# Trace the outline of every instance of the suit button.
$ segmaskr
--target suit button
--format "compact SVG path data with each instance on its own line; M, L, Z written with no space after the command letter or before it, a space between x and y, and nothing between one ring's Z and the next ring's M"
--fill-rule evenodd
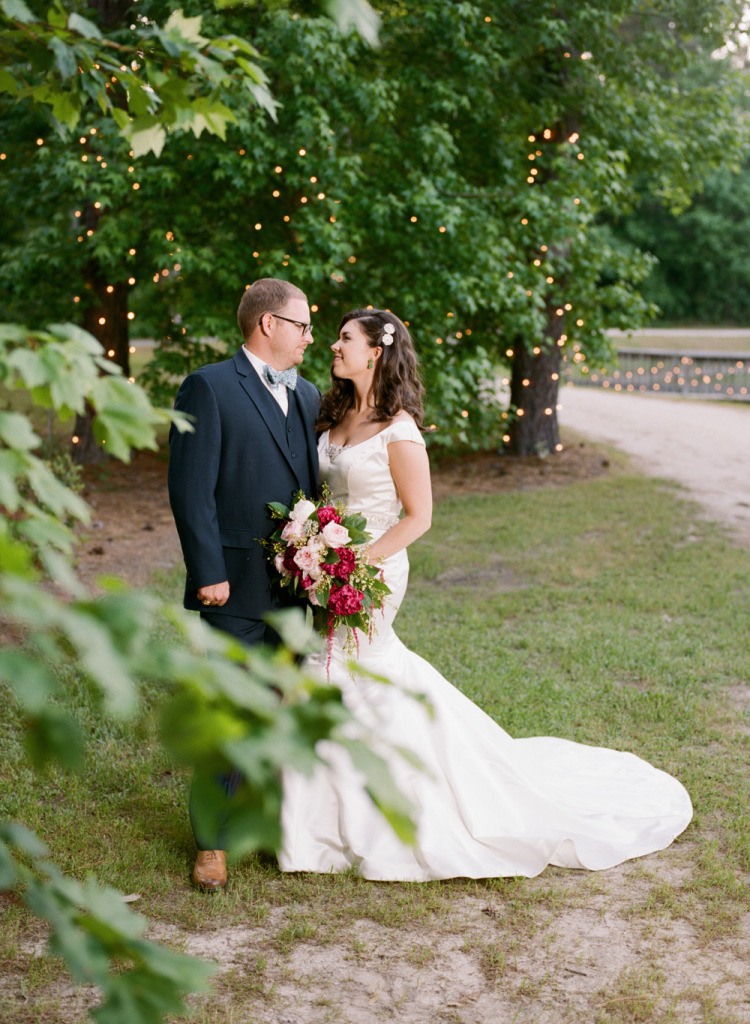
M291 426L289 427L288 428L288 433L292 433L293 428Z
M296 453L294 452L291 453L291 457L292 459L296 458Z

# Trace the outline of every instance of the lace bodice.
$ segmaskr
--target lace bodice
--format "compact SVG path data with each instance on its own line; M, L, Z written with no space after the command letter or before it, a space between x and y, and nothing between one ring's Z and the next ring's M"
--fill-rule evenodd
M372 534L381 533L395 524L403 508L390 472L388 453L388 444L394 441L406 440L425 446L424 440L413 420L400 420L390 424L372 437L360 443L341 447L330 444L328 430L322 434L318 444L321 481L326 481L331 489L333 500L343 500L349 508L366 516Z

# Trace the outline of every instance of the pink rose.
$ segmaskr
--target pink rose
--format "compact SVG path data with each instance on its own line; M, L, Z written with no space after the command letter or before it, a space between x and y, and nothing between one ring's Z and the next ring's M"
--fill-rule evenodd
M327 605L329 611L336 615L349 615L357 613L361 610L364 597L364 593L357 590L349 584L345 584L343 586L334 589L330 592Z
M337 549L349 543L350 539L350 535L347 529L338 523L330 522L321 531L322 535L328 546Z
M325 564L321 566L324 571L335 577L343 579L347 579L355 567L356 561L356 557L354 551L349 548L338 548L335 553L339 556L339 562L334 564Z
M318 551L312 550L306 545L295 552L294 561L299 568L305 573L310 576L320 575L320 555Z
M289 572L286 567L284 563L284 555L279 554L274 557L274 564L276 569L279 574L288 576Z
M312 551L318 552L321 558L325 556L328 546L321 534L316 534L311 536L306 545Z
M294 541L304 539L305 535L305 528L303 523L296 520L290 520L285 525L281 533L281 538L285 541Z
M341 518L332 506L324 506L319 509L317 514L321 527L325 527L328 523L333 522L339 524L342 522Z

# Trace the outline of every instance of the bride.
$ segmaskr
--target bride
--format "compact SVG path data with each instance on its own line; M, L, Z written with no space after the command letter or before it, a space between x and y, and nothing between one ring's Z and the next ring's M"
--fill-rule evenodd
M333 350L332 387L323 398L318 424L321 477L329 483L333 499L366 516L371 537L370 560L381 562L392 595L372 641L360 634L358 661L362 668L390 679L395 686L350 673L342 637L335 639L329 673L358 722L381 737L395 782L416 808L417 842L413 848L402 843L369 799L345 751L329 743L320 749L326 761L311 777L285 771L282 816L283 846L278 858L282 871L338 872L353 868L367 879L422 881L454 877L534 876L550 865L597 870L667 847L693 816L689 795L678 781L630 753L590 747L553 737L514 739L396 637L392 624L406 590L408 571L407 546L428 530L432 516L428 458L421 434L422 392L412 340L404 323L388 311L359 309L344 316ZM423 764L421 771L390 749L398 746L412 750ZM308 669L324 674L327 654L309 659ZM433 713L410 694L425 694Z

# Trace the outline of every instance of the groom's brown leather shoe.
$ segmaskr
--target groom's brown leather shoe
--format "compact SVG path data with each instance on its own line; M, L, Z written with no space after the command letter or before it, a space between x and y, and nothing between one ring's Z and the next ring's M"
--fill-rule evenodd
M203 891L214 892L224 887L227 883L226 854L224 850L202 850L198 852L193 870L192 879L194 884Z

